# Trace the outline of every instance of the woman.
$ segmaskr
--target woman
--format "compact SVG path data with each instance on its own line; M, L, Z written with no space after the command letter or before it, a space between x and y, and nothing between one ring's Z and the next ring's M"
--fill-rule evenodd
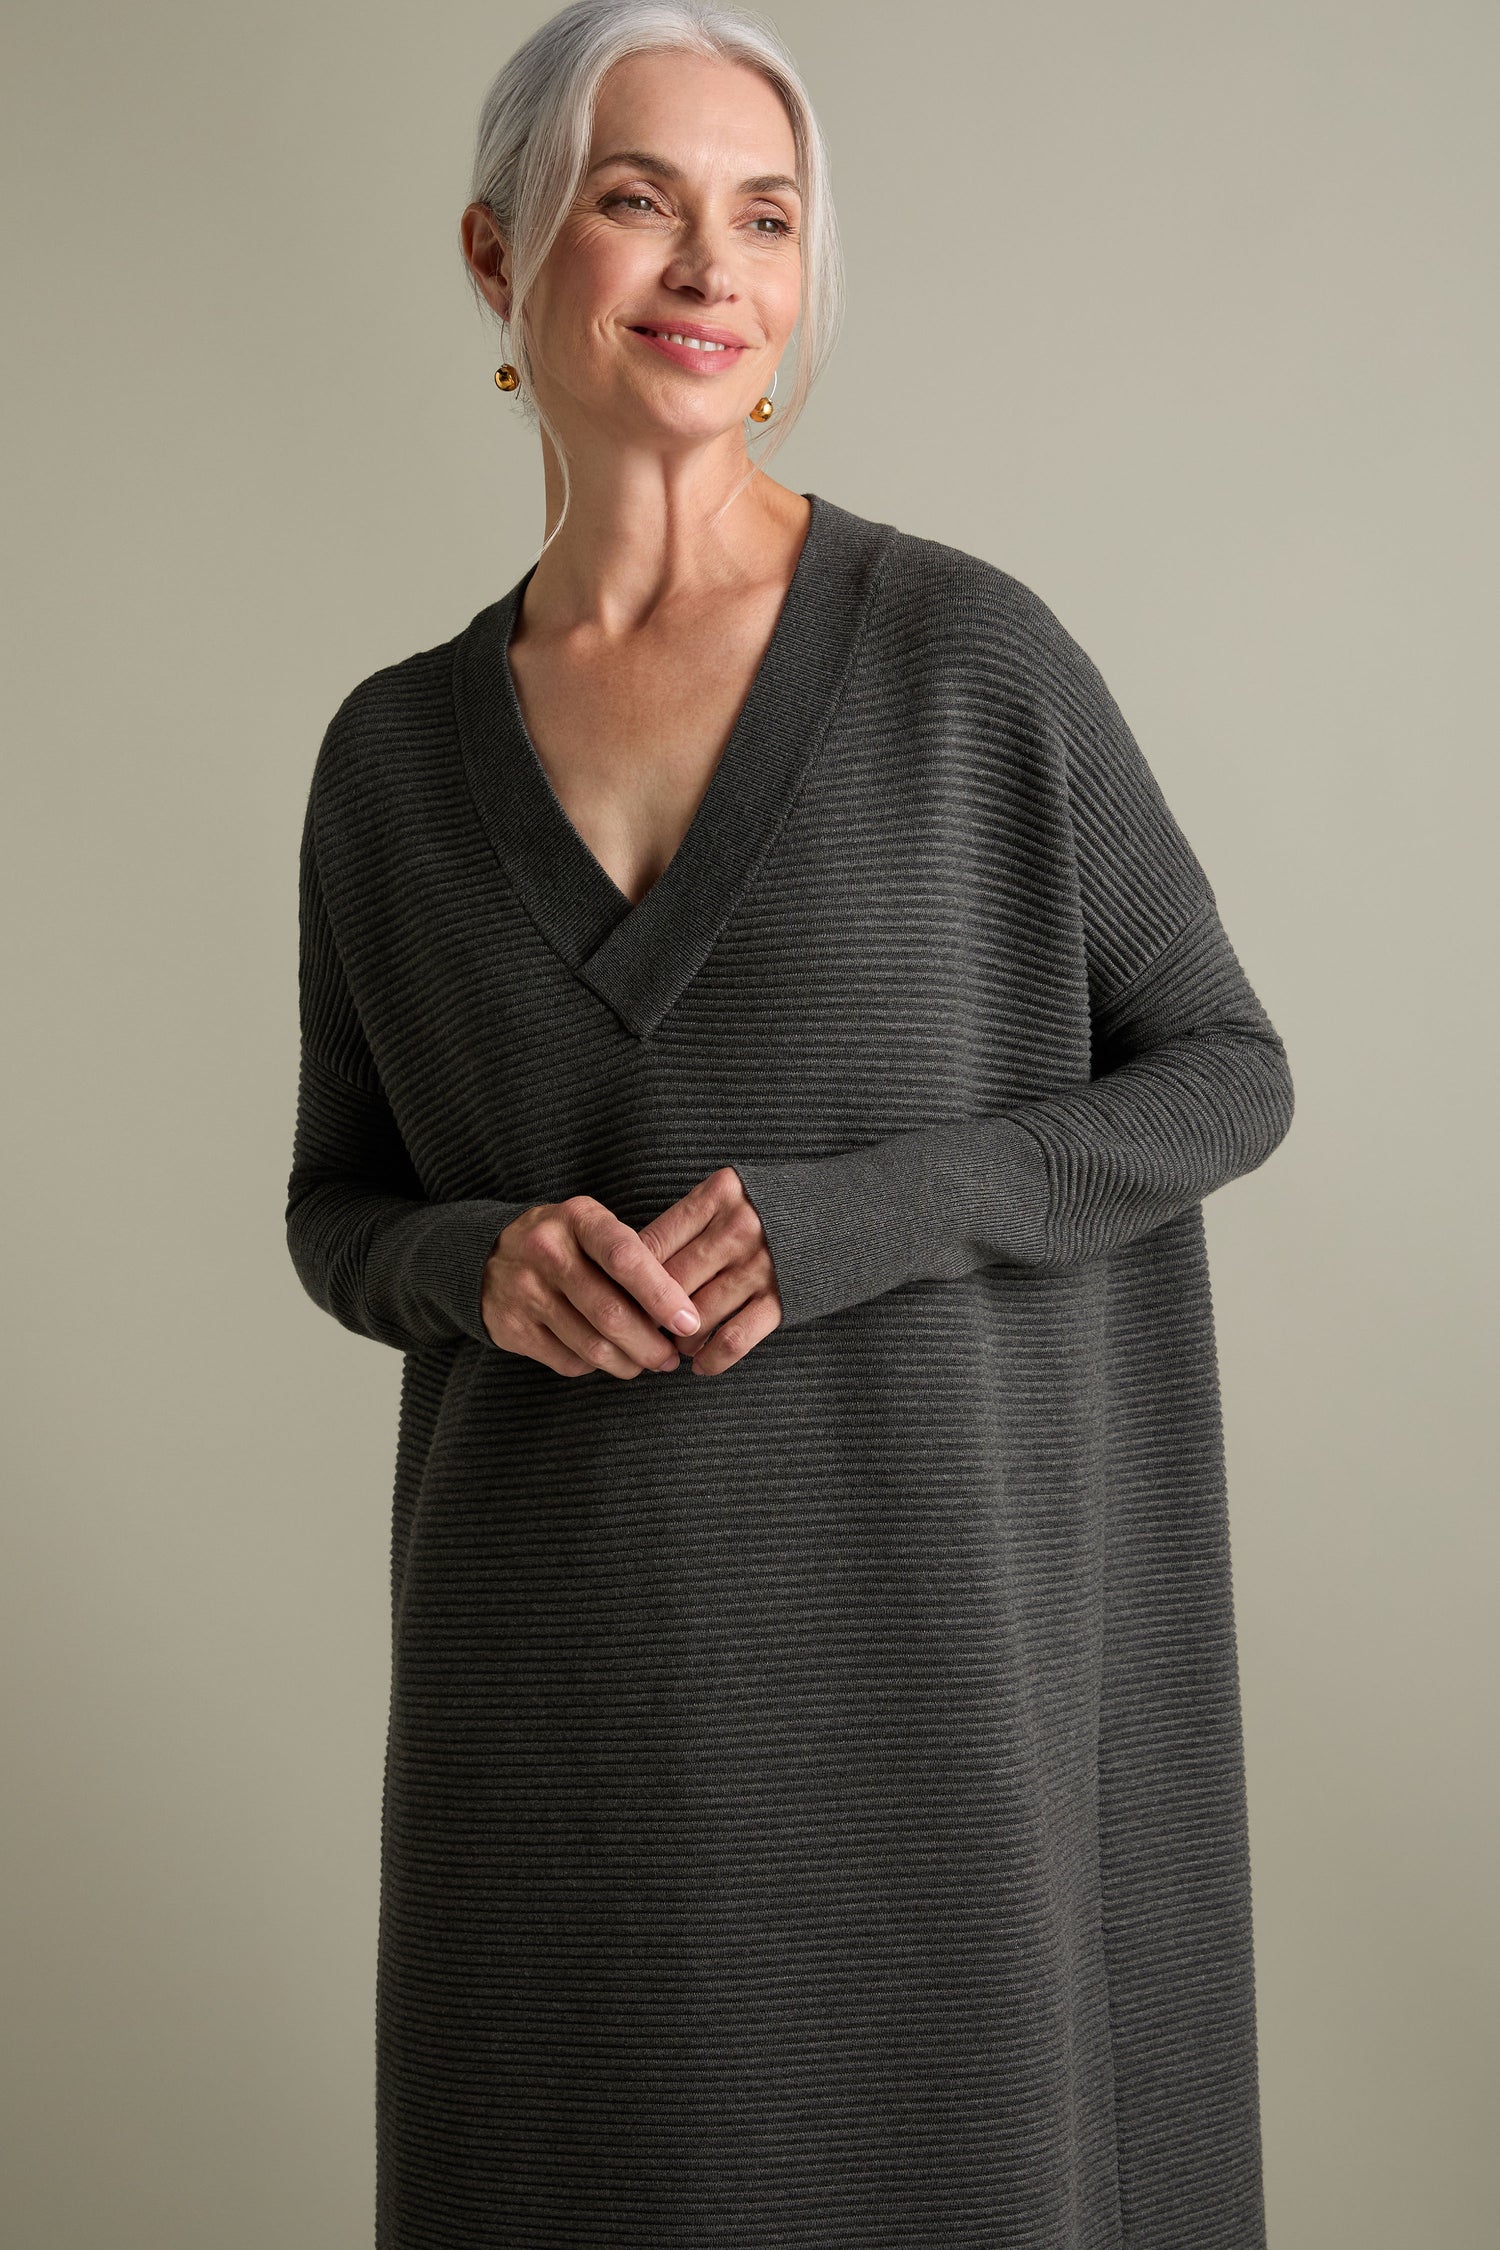
M548 23L502 70L485 105L462 246L475 285L513 338L499 376L541 432L548 536L536 565L460 632L361 681L329 724L312 780L302 854L302 1067L287 1233L306 1290L345 1326L405 1354L394 1503L393 1644L377 1987L377 2238L384 2250L1021 2247L1251 2250L1263 2237L1244 1789L1223 1464L1202 1198L1268 1157L1293 1114L1286 1056L1221 927L1212 890L1097 670L1041 599L995 565L778 485L751 459L790 346L794 412L827 351L838 292L825 160L802 85L769 31L709 7L586 0Z

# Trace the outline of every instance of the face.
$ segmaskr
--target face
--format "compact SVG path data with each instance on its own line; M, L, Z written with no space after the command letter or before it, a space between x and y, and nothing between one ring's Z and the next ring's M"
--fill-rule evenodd
M575 201L531 292L525 314L539 402L564 435L583 432L699 444L732 431L742 439L744 418L771 381L798 318L801 282L800 203L792 126L778 93L758 71L737 63L671 51L632 56L615 65L600 88L586 173Z

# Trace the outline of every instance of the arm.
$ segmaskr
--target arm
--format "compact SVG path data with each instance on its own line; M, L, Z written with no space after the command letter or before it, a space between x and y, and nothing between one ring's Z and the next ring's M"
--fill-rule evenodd
M286 1210L287 1242L294 1268L312 1301L351 1331L403 1350L461 1337L492 1344L480 1314L483 1269L499 1232L531 1205L486 1198L439 1202L427 1201L386 1099L348 986L329 920L317 863L313 799L310 793L301 847L299 990L301 1053L293 1155Z
M1294 1094L1285 1048L1246 978L1220 921L1213 893L1102 679L1054 619L1044 649L1059 669L1053 709L1067 767L1070 813L1087 961L1096 1069L1088 1084L983 1117L951 1119L850 1151L806 1159L735 1162L771 1248L787 1327L821 1317L915 1279L953 1279L993 1262L1043 1270L1075 1265L1130 1242L1189 1210L1214 1189L1261 1164L1289 1130Z

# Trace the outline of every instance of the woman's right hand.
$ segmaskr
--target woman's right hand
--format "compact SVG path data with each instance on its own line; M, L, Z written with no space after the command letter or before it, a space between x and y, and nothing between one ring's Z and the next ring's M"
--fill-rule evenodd
M602 1371L628 1381L646 1369L665 1371L679 1366L680 1353L662 1333L663 1326L683 1335L695 1334L702 1323L690 1297L646 1247L638 1234L594 1198L583 1194L530 1207L500 1233L483 1270L481 1311L485 1327L497 1348L536 1359L561 1374L572 1376Z

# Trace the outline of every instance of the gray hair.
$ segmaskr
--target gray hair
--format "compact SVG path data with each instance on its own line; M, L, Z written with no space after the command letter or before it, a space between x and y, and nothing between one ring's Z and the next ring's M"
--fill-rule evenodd
M598 89L608 70L626 55L648 50L677 49L743 63L760 71L782 97L793 132L801 200L802 277L794 380L772 423L753 427L764 439L753 459L758 467L788 435L835 344L844 306L843 268L825 143L797 67L773 26L752 13L692 0L573 0L522 44L498 72L484 96L478 123L469 201L486 205L512 257L510 317L501 327L518 340L503 347L522 375L521 404L553 437L567 487L567 460L535 398L523 316L528 293L570 209L584 175ZM480 311L490 310L471 270L465 267Z

